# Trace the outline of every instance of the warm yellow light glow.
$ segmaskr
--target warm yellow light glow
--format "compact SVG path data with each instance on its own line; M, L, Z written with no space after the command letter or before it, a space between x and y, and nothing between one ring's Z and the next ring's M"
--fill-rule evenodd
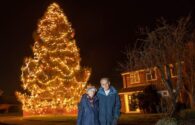
M71 26L63 12L60 8L58 4L52 3L48 8L42 19L39 21L37 31L35 35L35 43L32 49L34 54L33 58L26 58L24 64L21 69L22 71L21 79L23 88L27 93L16 92L19 101L21 101L23 106L23 110L26 115L51 114L64 114L68 112L74 112L77 108L77 104L83 92L90 75L90 70L87 68L80 68L80 57L79 50L74 39L74 31Z
M124 94L124 98L125 108L125 112L128 113L129 111L129 105L128 94Z

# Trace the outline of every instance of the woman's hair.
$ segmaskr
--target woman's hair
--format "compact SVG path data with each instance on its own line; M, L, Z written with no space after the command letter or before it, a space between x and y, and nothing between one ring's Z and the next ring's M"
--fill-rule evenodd
M96 86L88 85L86 89L86 93L87 92L90 90L94 90L96 93L97 89L94 87Z

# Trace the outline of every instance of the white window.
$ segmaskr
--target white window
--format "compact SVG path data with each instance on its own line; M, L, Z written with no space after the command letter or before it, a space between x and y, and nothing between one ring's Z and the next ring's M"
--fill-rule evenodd
M161 90L163 91L158 91L159 94L164 97L167 96L169 96L169 94L167 90Z
M146 71L146 80L149 81L157 80L156 69L157 68L152 68L147 70Z
M130 79L131 83L139 83L140 81L139 72L132 72L134 73L130 73Z

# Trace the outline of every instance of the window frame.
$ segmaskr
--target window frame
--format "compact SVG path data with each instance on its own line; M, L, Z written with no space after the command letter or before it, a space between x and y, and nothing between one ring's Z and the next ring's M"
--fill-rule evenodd
M146 75L145 73L146 77L146 81L156 81L157 79L157 68L151 68L146 70ZM155 73L155 77L154 79L151 71L152 69ZM151 79L148 79L148 75L152 76L151 77Z

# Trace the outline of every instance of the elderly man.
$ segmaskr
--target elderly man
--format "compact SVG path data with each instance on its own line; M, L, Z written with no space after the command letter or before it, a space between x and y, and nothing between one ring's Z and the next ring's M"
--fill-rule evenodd
M113 86L110 86L110 82L109 78L103 78L100 80L101 86L97 94L99 101L99 117L100 125L116 125L117 123L118 117L119 119L121 105L120 101L119 96L116 90Z

